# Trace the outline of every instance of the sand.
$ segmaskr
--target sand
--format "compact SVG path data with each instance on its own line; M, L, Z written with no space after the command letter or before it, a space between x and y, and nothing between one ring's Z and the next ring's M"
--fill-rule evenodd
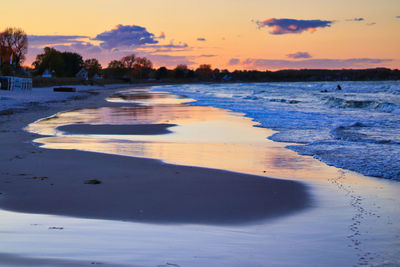
M68 266L83 266L102 265L111 266L108 264L103 262L91 261L84 261L66 260L54 258L49 258L45 259L30 257L19 256L2 253L0 253L1 262L3 266L42 266L40 267L47 266L57 266L61 267ZM117 264L113 263L112 266L129 266L127 265ZM136 266L134 265L128 265L131 266Z
M174 264L181 266L297 266L399 265L399 227L396 223L400 218L398 195L400 191L398 183L367 177L325 165L313 158L296 155L284 148L285 144L271 143L266 148L260 147L267 129L251 128L252 123L239 123L237 127L228 127L238 115L222 116L225 111L206 107L177 107L171 112L170 96L155 94L160 98L149 97L144 91L140 112L130 113L133 103L105 102L103 98L117 90L108 89L94 92L90 98L78 94L73 101L65 101L57 94L57 100L50 100L53 96L44 93L35 99L41 100L20 110L12 109L0 116L0 248L0 265L10 266L50 266L102 264L106 266L116 266L120 264L146 266L170 266ZM96 119L86 121L83 117L101 112L101 122L108 124L106 133L116 126L110 124L146 123L144 130L151 132L152 123L178 124L169 128L173 134L122 136L122 140L153 142L185 142L185 147L193 147L183 157L193 157L193 151L207 150L222 142L238 146L234 141L241 137L251 138L251 143L262 152L255 157L244 156L236 150L228 150L232 164L228 166L210 165L216 168L235 170L230 166L244 164L234 160L237 155L250 162L264 159L270 163L258 171L242 171L264 177L193 167L183 167L143 158L126 157L79 151L42 149L31 143L39 136L20 130L29 123L64 110L81 109L86 110L61 113L38 133L53 135L52 127L61 126L65 116L70 124L96 123ZM226 138L226 129L236 129L240 134L231 139ZM153 146L161 153L160 159L169 160L161 146ZM263 132L259 143L255 143L254 134L259 130ZM91 126L78 129L84 134L96 130ZM210 121L200 131L196 123L203 120ZM123 145L113 147L115 153L123 153ZM129 119L121 119L121 108L128 116L135 115ZM118 121L107 109L117 109ZM213 157L213 161L226 162L218 154ZM114 136L96 136L97 139L106 140ZM167 161L175 164L200 165L191 163ZM280 177L286 181L268 178L268 176ZM175 121L169 119L174 113L178 115ZM193 133L195 138L182 138ZM89 108L108 107L95 111ZM87 183L95 179L100 183ZM187 101L180 98L177 104ZM292 178L302 182L291 182Z
M88 218L95 218L160 223L229 224L240 224L275 218L303 210L311 205L311 198L305 185L301 183L288 180L282 180L204 168L177 166L150 159L144 159L70 150L53 150L43 149L33 145L31 141L39 136L21 130L28 124L38 119L52 115L59 111L81 108L91 108L107 105L115 105L104 101L105 97L114 91L109 89L101 91L89 98L65 102L55 102L42 105L36 105L27 110L8 115L0 116L0 193L0 207L9 210L32 213L63 215ZM140 125L128 130L142 134L151 134L167 131L167 125ZM88 128L98 133L109 133L110 127L82 126L74 125L63 128L73 132L80 131L80 127ZM101 184L87 184L86 182L93 179L100 180Z
M171 131L167 128L175 126L177 125L173 124L150 124L128 125L110 125L106 124L102 125L76 124L71 125L67 125L58 127L57 129L67 133L74 134L86 134L111 135L155 135L171 133Z

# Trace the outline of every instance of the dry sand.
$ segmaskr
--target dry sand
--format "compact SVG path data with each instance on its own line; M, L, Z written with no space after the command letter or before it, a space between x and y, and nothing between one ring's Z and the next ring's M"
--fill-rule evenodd
M105 90L87 99L32 106L27 110L8 115L0 116L0 207L14 211L74 216L89 218L98 218L160 223L183 223L228 224L245 223L289 214L310 207L310 196L306 186L298 182L274 179L205 168L177 166L150 159L144 159L69 150L47 150L35 146L30 142L39 136L21 130L28 124L38 119L52 115L59 111L81 108L90 108L115 104L105 102L104 98L114 90ZM150 134L157 130L167 131L166 127L144 125L133 130ZM87 180L100 180L101 184L87 184ZM70 127L63 130L80 131Z

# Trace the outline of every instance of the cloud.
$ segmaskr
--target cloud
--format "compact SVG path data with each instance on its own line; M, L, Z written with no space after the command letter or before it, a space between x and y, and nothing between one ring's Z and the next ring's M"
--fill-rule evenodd
M43 53L43 47L49 46L61 51L75 52L80 54L85 58L94 57L98 58L103 65L107 65L108 61L120 58L128 54L134 53L138 56L143 57L147 57L153 61L155 65L175 66L180 63L190 65L194 64L195 56L180 56L168 55L168 53L176 52L189 51L193 49L186 43L179 42L175 43L172 39L169 43L165 43L166 34L162 31L158 37L146 30L146 28L134 25L128 26L118 25L110 31L105 31L92 38L88 36L74 35L32 35L28 36L30 45L27 57L27 63L29 64L33 61L37 54ZM202 55L199 57L212 57L215 55Z
M400 19L400 16L396 16L397 19Z
M72 35L28 35L29 47L29 53L42 53L43 51L42 49L47 46L52 47L60 51L76 52L86 54L93 54L101 52L102 50L100 47L89 42L90 40L88 36ZM86 39L87 41L83 41Z
M197 63L193 61L192 60L185 56L162 55L161 55L146 55L155 65L159 66L174 67L178 65L178 64L193 65Z
M165 39L166 37L165 33L163 32L161 32L160 36L157 38L161 39Z
M84 51L88 53L100 53L102 50L99 46L91 44L92 43L86 42L80 42L71 45L71 48L76 51Z
M159 44L142 46L143 47L138 47L137 50L145 51L155 53L175 52L189 51L191 49L187 43L183 43L179 42L180 43L176 44L172 41L168 44L164 44L164 45Z
M197 41L206 41L206 39L201 37L197 38Z
M358 22L363 21L366 19L360 17L360 18L345 19L347 20L345 21L351 21Z
M298 69L302 68L317 69L331 69L354 68L364 68L378 65L387 62L394 61L391 59L381 59L363 58L341 59L318 59L296 60L285 60L263 59L257 59L249 58L240 63L248 68L256 68L279 69Z
M277 35L286 34L301 33L305 31L316 32L317 28L321 28L330 27L333 21L323 20L302 20L282 18L283 19L274 18L270 18L263 21L255 21L259 28L270 27L272 28L271 34Z
M152 51L145 49L138 49L138 51L142 51L140 50L146 51L150 53L161 53L178 52L182 52L191 50L189 49L170 48L157 48L159 49L150 50Z
M85 57L89 57L97 56L104 51L98 46L89 43L81 42L83 43L79 43L67 45L52 45L51 47L59 51L65 52L73 52L78 53ZM43 50L41 50L40 53L43 53Z
M72 35L29 35L28 37L29 45L42 47L42 46L58 44L73 43L82 42L78 39L85 39L89 38L88 36Z
M203 54L199 56L196 57L205 57L206 58L215 57L218 55L208 54Z
M288 54L287 53L287 57L295 59L304 58L311 58L312 56L307 52L300 52L299 50L299 52Z
M109 31L106 31L97 35L93 40L101 41L100 45L102 48L109 49L124 47L140 46L150 44L157 44L158 42L154 34L149 32L143 27L135 25L123 25L119 24L113 29Z
M234 58L233 58L229 60L228 65L238 65L240 63L240 59Z
M188 44L186 43L182 43L174 44L172 40L169 44L163 45L148 45L145 47L150 48L172 48L179 49L188 48Z

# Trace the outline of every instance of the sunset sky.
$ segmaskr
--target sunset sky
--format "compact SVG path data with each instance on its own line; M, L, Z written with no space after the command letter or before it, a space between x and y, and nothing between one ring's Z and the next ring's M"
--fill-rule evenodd
M146 1L126 0L30 0L8 1L2 0L0 12L1 27L21 27L29 36L29 52L25 63L29 65L45 46L52 46L61 51L72 51L80 53L84 58L98 58L105 68L111 59L118 59L125 55L132 53L150 58L156 67L163 66L173 67L180 63L188 65L193 68L205 63L211 64L213 68L270 70L289 68L357 68L380 67L400 68L400 0L337 0L333 1L315 0L198 0L150 0Z

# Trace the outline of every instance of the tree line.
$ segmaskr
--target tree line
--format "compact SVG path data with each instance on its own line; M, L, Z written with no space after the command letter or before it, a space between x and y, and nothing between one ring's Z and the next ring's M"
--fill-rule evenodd
M96 58L83 59L80 54L72 52L62 52L50 47L45 47L42 53L37 55L32 68L27 71L21 67L28 49L28 39L26 34L22 29L14 28L6 28L0 35L0 75L40 76L47 72L54 77L74 77L82 69L86 69L89 79L102 77L106 79L130 82L149 80L168 82L196 82L200 81L217 82L268 82L291 81L328 81L351 80L400 80L400 71L386 68L329 70L319 69L284 70L272 71L238 70L231 72L227 70L212 69L211 65L204 64L195 69L191 69L186 65L180 64L171 70L165 67L153 68L153 64L147 57L139 57L134 54L127 55L118 60L112 60L104 69Z
M86 69L90 78L97 74L100 75L102 71L101 65L97 59L93 58L88 59L84 60L80 54L71 52L61 52L53 48L49 47L45 47L43 53L36 56L36 60L32 64L34 67L32 71L33 75L43 75L46 71L53 76L60 77L74 77L82 68Z

